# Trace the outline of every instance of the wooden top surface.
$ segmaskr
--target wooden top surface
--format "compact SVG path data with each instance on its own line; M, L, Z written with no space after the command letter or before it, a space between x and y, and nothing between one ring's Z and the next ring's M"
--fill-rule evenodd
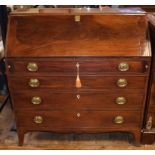
M83 11L77 11L77 9L44 9L39 11L39 13L33 12L13 13L10 17L8 28L7 40L5 56L8 57L37 57L70 56L125 56L146 57L151 56L149 41L147 37L148 33L147 19L145 13L140 11L137 12L133 11L104 11L104 10L96 12L91 10ZM80 22L75 22L75 16L80 16Z
M10 13L13 15L18 15L31 14L29 15L33 14L40 15L45 13L46 14L69 14L67 15L76 14L88 14L86 15L91 14L145 14L145 11L139 8L133 7L135 8L99 8L101 9L95 8L38 8L40 9L36 8L32 8L23 10L18 9Z

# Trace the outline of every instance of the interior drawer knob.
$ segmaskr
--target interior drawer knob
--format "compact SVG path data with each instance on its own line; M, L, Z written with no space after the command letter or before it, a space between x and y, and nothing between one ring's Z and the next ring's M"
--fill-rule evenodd
M35 63L30 63L32 62L28 63L27 68L28 71L32 72L36 72L38 69L38 65Z
M43 117L41 116L35 116L34 118L34 122L38 124L44 123L43 122Z
M37 96L33 96L35 97L32 97L31 102L32 104L37 105L41 104L42 100L41 101L41 97Z
M114 123L116 124L120 124L124 123L124 119L123 116L116 116L114 119Z
M117 97L115 101L117 103L115 104L122 105L126 103L126 98L121 96L119 97Z
M117 85L117 86L121 88L126 87L128 83L126 79L122 78L120 78L119 80L118 78Z
M40 84L38 79L30 79L29 82L29 86L33 88L35 88L39 87Z
M121 62L118 66L118 70L124 72L129 70L129 66L128 63L124 62Z

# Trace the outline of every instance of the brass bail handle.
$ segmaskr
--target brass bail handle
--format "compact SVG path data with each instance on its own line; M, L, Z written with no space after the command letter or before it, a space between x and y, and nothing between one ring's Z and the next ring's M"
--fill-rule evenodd
M77 71L76 84L76 88L81 88L82 86L79 73L79 68L80 66L78 62L76 65Z

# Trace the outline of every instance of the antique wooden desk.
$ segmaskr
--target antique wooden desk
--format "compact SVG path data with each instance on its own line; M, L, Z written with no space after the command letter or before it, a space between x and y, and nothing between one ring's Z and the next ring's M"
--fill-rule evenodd
M9 20L6 49L5 58L6 58L7 74L10 91L14 109L19 139L19 145L23 145L24 133L31 131L48 131L62 133L70 132L77 133L120 132L128 132L134 135L136 144L140 143L141 132L143 120L150 67L151 57L150 43L148 35L148 26L146 16L144 12L127 12L124 10L118 10L76 9L47 9L38 11L14 13L10 15Z

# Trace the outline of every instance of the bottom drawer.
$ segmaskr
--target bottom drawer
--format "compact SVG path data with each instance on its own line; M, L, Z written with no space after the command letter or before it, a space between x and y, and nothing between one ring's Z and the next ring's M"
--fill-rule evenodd
M91 128L109 128L107 129L114 128L118 128L122 129L124 128L131 129L140 128L140 112L138 111L73 111L33 111L35 112L29 111L25 112L27 111L21 112L23 111L17 111L16 114L16 119L19 127L29 127L32 129L36 128L38 130L44 128L53 128L53 130L60 128L64 129L66 128L70 129Z

